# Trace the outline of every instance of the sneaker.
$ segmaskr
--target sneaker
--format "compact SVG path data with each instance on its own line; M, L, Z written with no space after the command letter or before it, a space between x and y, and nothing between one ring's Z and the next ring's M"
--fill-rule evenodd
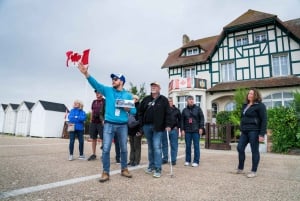
M67 160L72 161L73 159L73 155L69 155L69 159Z
M200 165L197 163L192 163L192 167L198 167Z
M172 161L172 165L175 166L176 165L176 161Z
M96 159L96 155L95 154L91 155L88 159L88 161L95 160Z
M128 178L132 178L132 176L128 170L127 168L123 169L121 172L121 176L127 177Z
M85 156L84 155L80 155L78 159L83 160L85 160Z
M155 170L153 174L153 177L156 178L160 178L161 176L161 171L159 170Z
M101 178L100 176L99 182L103 183L104 182L109 180L109 174L105 172L103 172Z
M189 166L191 164L189 162L185 162L184 165L185 166Z
M249 178L253 178L257 176L256 172L251 172L247 174L248 179Z
M162 164L167 164L168 162L168 160L162 160Z
M244 174L244 171L240 169L237 169L232 172L235 174Z
M152 174L154 170L152 169L154 168L147 168L146 170L145 168L145 173L148 174Z
M120 164L120 160L116 160L116 164Z

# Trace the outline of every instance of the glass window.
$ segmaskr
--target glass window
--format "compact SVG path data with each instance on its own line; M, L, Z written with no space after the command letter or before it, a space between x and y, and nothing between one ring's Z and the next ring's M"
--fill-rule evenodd
M221 82L225 82L234 81L235 79L235 70L234 63L232 62L230 63L225 63L221 64Z
M195 77L196 70L195 72L195 67L191 67L193 68L184 68L183 73L183 78L190 78L188 77L193 78Z
M272 58L272 70L273 76L286 76L290 74L289 72L288 57L287 55L273 55Z
M201 96L196 95L195 104L200 107L201 107Z
M230 102L226 104L224 109L226 110L224 111L233 111L235 109L236 105L234 102Z
M293 94L288 92L279 92L281 93L276 93L269 95L264 98L263 97L263 102L266 106L267 108L271 108L281 106L287 107L290 106L293 100Z
M199 54L199 48L195 47L193 48L188 48L186 51L186 56L190 56Z
M240 36L236 38L236 46L248 45L248 38L245 34L245 36Z
M218 112L218 105L216 103L212 103L212 117L215 118Z
M178 105L177 106L180 111L182 111L186 106L186 97L188 96L179 96L178 95L177 100Z
M257 43L266 41L267 37L266 32L258 32L260 33L256 33L254 37L255 37L255 42Z

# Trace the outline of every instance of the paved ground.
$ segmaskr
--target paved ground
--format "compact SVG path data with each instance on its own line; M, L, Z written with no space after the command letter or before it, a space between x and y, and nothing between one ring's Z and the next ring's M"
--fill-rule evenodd
M29 138L0 135L0 200L28 200L32 201L57 200L92 200L128 200L132 201L139 200L204 200L208 201L225 200L247 201L254 200L261 200L300 201L300 156L284 155L265 153L261 155L261 161L257 178L249 179L242 175L237 175L230 173L237 165L237 151L222 151L201 149L201 165L196 168L184 166L184 147L180 145L178 163L173 169L173 177L169 176L170 166L164 164L162 177L158 179L144 173L143 169L147 166L147 144L142 144L142 161L141 165L130 169L133 176L132 180L120 176L120 166L114 163L114 148L112 149L111 180L103 184L98 182L102 168L99 159L95 161L84 161L80 160L68 161L68 140L64 139ZM251 160L251 155L247 153L246 170L250 170ZM85 141L85 154L90 155L90 142ZM75 145L75 156L78 155L78 141Z

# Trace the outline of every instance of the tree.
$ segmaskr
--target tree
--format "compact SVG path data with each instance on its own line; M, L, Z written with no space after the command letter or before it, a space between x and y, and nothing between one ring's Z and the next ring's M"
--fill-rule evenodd
M136 85L132 85L134 84L130 82L130 84L129 82L130 87L128 91L135 95L139 96L140 97L140 101L145 97L147 92L146 91L145 87L145 83L142 83L139 87L139 89Z

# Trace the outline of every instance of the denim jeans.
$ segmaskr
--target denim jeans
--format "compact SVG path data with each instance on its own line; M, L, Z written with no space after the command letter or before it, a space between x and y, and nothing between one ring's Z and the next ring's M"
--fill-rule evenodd
M69 154L72 155L73 155L74 149L74 145L76 136L77 136L79 143L79 151L80 155L83 155L84 149L84 143L83 130L76 130L74 131L69 133L69 139L70 137L69 146Z
M252 172L256 172L260 160L259 145L259 140L258 131L250 131L248 132L242 132L241 136L240 136L237 148L238 154L239 163L238 165L238 169L243 170L244 168L244 164L246 156L245 155L245 149L248 143L250 143L251 150L252 154L252 166L251 170Z
M193 163L195 163L199 164L200 160L200 141L199 143L200 138L200 134L197 132L193 133L187 132L185 134L186 151L186 156L185 161L191 163L191 146L193 141L194 151L194 158Z
M176 129L172 129L169 133L169 138L171 149L171 160L172 162L176 162L178 150L178 130ZM168 151L169 149L167 136L167 132L165 132L162 137L162 160L164 161L168 161Z
M123 169L127 168L127 142L128 128L126 123L122 125L107 123L107 121L104 125L103 136L103 151L102 155L103 169L104 172L109 173L110 171L110 152L112 143L112 139L113 139L115 135L117 135L120 147L121 169Z
M116 162L120 162L120 147L119 142L118 135L115 135L114 138L115 149L115 153L116 155L115 156Z
M153 125L149 124L147 124L143 126L143 130L147 140L148 146L148 159L149 163L148 168L159 170L161 170L162 162L162 150L161 148L162 136L164 133L164 131L157 131L159 132L154 131Z

